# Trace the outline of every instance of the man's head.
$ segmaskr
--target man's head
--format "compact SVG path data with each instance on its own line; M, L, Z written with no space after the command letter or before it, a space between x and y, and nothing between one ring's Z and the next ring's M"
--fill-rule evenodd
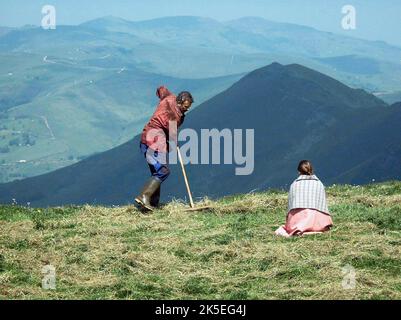
M183 113L187 112L190 108L194 100L190 92L186 91L183 91L179 93L176 99L177 103L178 106Z

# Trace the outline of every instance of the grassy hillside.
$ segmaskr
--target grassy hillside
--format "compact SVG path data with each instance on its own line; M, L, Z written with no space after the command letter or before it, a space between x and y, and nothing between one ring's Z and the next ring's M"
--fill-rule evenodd
M232 299L401 299L401 181L363 186L342 185L328 188L328 199L335 226L330 233L287 239L276 238L274 231L285 219L287 195L284 191L272 191L224 198L214 202L202 199L214 208L208 212L184 213L185 203L173 202L151 215L142 215L133 207L95 207L91 206L38 209L15 206L0 206L0 298L45 299L181 299L185 298ZM49 262L56 267L57 290L41 290L41 268ZM343 266L352 265L356 271L356 289L342 289Z

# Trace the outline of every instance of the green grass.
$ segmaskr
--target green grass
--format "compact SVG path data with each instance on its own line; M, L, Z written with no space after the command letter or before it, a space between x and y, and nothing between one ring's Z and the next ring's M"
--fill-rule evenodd
M98 207L88 206L39 209L14 206L0 206L0 299L401 299L401 181L363 186L334 186L327 189L329 204L335 226L329 233L287 239L275 237L274 230L285 221L287 193L279 191L226 197L217 201L204 200L199 205L207 203L213 207L211 211L191 213L184 212L185 205L178 202L170 203L151 215L142 215L133 207ZM57 290L45 290L41 288L41 268L49 263L56 267ZM342 289L343 269L348 264L356 270L356 288Z

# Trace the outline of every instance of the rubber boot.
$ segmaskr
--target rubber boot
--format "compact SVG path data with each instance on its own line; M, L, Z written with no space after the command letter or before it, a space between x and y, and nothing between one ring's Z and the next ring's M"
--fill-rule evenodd
M135 198L135 200L142 208L152 212L154 208L152 206L150 201L151 201L152 196L159 188L161 184L160 180L154 177L151 177L145 184L140 195Z
M159 207L160 196L161 186L159 186L159 187L152 196L150 200L150 202L151 206L155 208Z

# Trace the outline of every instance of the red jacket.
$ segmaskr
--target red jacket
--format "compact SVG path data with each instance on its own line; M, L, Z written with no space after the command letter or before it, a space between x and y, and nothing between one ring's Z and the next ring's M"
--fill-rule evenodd
M170 138L176 140L177 136L177 132L169 132L169 123L171 122L176 123L176 129L183 123L185 114L177 107L176 96L169 91L166 87L162 86L157 89L156 94L160 99L160 102L151 118L142 131L141 142L147 145L153 150L163 152L168 152L168 141Z

